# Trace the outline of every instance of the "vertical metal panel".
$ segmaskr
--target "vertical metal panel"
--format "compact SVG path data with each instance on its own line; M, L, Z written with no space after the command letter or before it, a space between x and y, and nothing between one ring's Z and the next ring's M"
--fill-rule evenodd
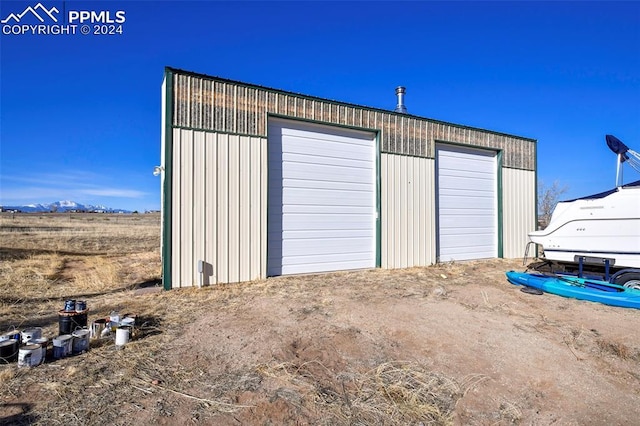
M414 197L415 193L414 188L416 183L414 166L415 162L412 157L408 157L406 170L407 182L406 209L407 213L406 238L406 265L415 265L415 249L414 251L415 243L414 238L417 230L414 227L414 219L417 215L415 214Z
M228 155L228 234L228 282L239 282L240 248L240 222L239 218L240 210L240 167L239 136L234 135L229 136Z
M205 139L205 170L204 179L206 183L205 188L205 210L203 230L205 234L205 253L206 271L203 284L208 285L218 282L217 273L217 243L218 239L217 216L217 196L218 192L217 179L218 170L217 151L217 134L207 133ZM195 232L200 232L196 226Z
M268 176L268 170L267 166L268 162L267 147L267 138L260 139L260 164L261 162L260 175L261 184L260 207L261 218L260 225L260 237L261 241L260 246L261 251L260 255L261 262L260 277L262 278L266 277L267 269L267 210Z
M261 201L262 189L261 180L262 176L261 153L261 139L252 137L249 141L249 180L250 213L249 218L249 280L256 280L263 276L261 266L261 251L262 231L261 216L266 215L266 211L263 212Z
M435 263L435 235L434 204L435 200L434 175L434 161L430 159L389 154L381 154L381 160L382 186L381 203L382 214L381 263L382 268L400 268L418 266L426 266Z
M229 257L229 226L228 222L229 216L229 139L229 135L223 134L219 134L217 140L218 173L217 178L218 187L217 210L217 227L218 231L217 248L217 257L216 264L218 281L224 283L229 282L229 267L228 263Z
M381 219L380 223L381 233L380 241L381 247L381 268L390 268L389 261L389 228L390 218L385 207L387 207L389 203L388 197L389 191L389 184L391 179L388 172L389 164L388 166L390 156L386 154L382 154L380 158L380 191Z
M239 238L239 281L249 281L251 273L250 260L250 216L251 210L250 191L249 186L251 181L250 140L246 142L243 139L239 144L239 171L238 175L240 188L239 193L239 217L240 221Z
M193 283L193 270L191 266L193 263L193 231L192 233L193 219L192 215L193 209L193 148L194 132L190 130L184 130L182 137L182 150L180 180L180 209L181 221L180 242L182 249L180 258L182 272L180 286L191 286Z
M193 271L194 279L193 285L198 285L202 278L198 271L198 261L205 261L205 246L207 229L205 205L206 201L206 189L207 181L203 178L206 176L205 167L205 134L202 132L194 132L193 143L193 198L191 207L193 217L192 226L190 230L193 236L193 259L191 265L186 265Z
M404 268L408 267L407 262L408 218L413 212L408 211L407 204L408 182L407 176L409 157L405 156L400 156L400 163L398 184L400 188L397 188L399 195L397 202L396 211L400 219L397 225L400 229L399 236L399 249L396 255L396 260L399 267Z
M522 257L528 240L527 234L531 231L535 230L535 193L536 189L535 182L535 172L515 169L503 168L502 180L503 196L503 256L506 258L515 258Z
M171 218L172 222L171 231L172 253L171 260L171 282L173 287L180 287L181 275L181 253L183 249L180 236L181 230L181 214L180 203L181 205L180 177L182 174L182 136L185 131L174 128L173 135L173 145L172 160L173 166L172 170L175 177L172 181L172 192L171 207L172 213Z

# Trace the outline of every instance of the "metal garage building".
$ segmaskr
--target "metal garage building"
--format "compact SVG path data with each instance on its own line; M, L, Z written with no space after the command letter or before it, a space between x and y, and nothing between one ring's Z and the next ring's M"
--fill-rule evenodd
M278 275L380 267L401 268L462 260L521 256L526 243L526 233L536 227L536 140L438 121L408 114L343 103L175 69L166 67L163 85L162 178L162 233L163 280L165 289L253 280Z

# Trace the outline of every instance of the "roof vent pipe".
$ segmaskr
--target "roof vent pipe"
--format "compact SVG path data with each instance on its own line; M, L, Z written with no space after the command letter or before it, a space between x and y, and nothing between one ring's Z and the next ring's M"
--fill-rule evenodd
M395 107L395 112L403 113L407 113L407 109L404 104L404 96L406 92L406 88L402 86L398 86L395 90L397 97L398 102L396 108Z

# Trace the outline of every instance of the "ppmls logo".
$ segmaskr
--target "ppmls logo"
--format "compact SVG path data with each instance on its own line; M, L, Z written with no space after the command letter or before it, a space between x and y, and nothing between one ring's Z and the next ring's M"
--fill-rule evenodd
M69 10L66 16L60 16L60 10L55 7L47 8L42 3L38 3L34 6L28 6L21 12L13 12L0 21L3 35L73 35L77 34L88 35L120 35L124 33L123 26L126 20L125 11L121 10L116 11L102 10Z
M51 19L55 23L59 22L56 16L59 12L58 8L53 7L49 10L44 6L40 2L34 7L28 6L22 13L18 14L12 13L7 17L0 21L3 24L8 24L12 20L16 23L20 23L23 17L29 13L36 17L41 23L45 23L45 19L41 16L46 16ZM40 14L37 12L40 11Z

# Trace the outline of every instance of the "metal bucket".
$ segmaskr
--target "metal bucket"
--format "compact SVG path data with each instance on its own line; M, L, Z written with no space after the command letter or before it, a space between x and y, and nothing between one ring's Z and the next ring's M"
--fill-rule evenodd
M88 309L81 312L72 311L74 312L60 311L58 312L59 320L59 334L62 335L70 334L74 331L78 329L87 328L87 317Z
M18 346L19 348L19 339L12 338L0 342L0 364L5 364L17 361L19 353Z
M72 333L73 339L72 348L73 354L78 354L83 352L89 349L89 335L90 333L88 329L84 329L80 330L77 330Z
M18 362L18 367L33 367L41 364L42 360L42 349L41 345L37 344L28 344L19 349Z
M72 350L73 336L69 334L67 335L61 335L56 338L54 338L53 343L53 355L55 359L58 359L66 357L72 354Z

